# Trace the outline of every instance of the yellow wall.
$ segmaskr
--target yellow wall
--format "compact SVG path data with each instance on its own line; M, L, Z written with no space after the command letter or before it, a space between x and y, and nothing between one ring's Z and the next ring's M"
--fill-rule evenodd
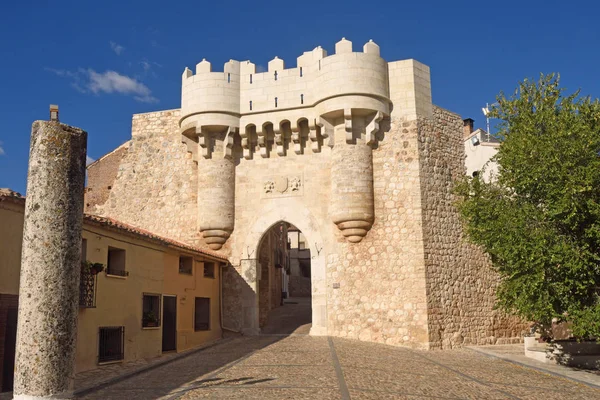
M204 278L203 273L203 263L198 257L194 257L194 264L193 275L179 274L179 253L171 251L165 255L164 286L164 295L177 295L177 352L187 349L221 338L219 291L219 263L215 263L215 278ZM210 297L210 331L194 331L194 319L195 297Z
M215 279L204 278L202 257L195 256L193 275L179 274L179 252L175 250L84 223L83 236L86 241L86 261L104 264L105 270L97 275L96 308L79 308L76 359L76 373L98 367L98 353L99 327L125 326L124 361L155 357L162 354L162 314L160 328L142 328L143 293L177 296L177 351L189 349L221 337L219 295L219 263L215 263ZM24 206L4 202L0 210L0 294L18 294L24 211ZM194 297L211 297L211 326L209 331L194 331ZM106 269L109 246L126 250L126 270L130 274L126 277L107 276ZM161 298L161 315L163 302Z
M98 275L96 295L96 308L80 308L78 323L78 331L76 364L77 372L97 367L99 327L112 326L124 326L125 338L125 346L124 361L130 361L141 358L157 357L162 353L162 327L150 328L142 328L142 303L143 293L161 294L163 290L164 250L160 247L96 227L84 226L83 238L87 240L87 261L105 264L105 270ZM125 250L127 278L106 275L106 269L109 246Z
M23 233L24 209L23 205L16 205L8 203L3 203L0 207L0 293L7 294L18 294L21 258L21 247Z

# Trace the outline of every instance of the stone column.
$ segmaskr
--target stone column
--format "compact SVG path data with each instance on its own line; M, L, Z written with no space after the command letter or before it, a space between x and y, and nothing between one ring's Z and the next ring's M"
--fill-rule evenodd
M338 227L350 243L360 242L370 229L374 220L373 168L372 159L372 149L364 140L366 126L364 118L353 117L349 110L345 112L343 121L337 121L334 133L335 144L332 150L331 189L331 202L330 213L332 220Z
M56 122L46 121L35 121L32 127L21 266L15 375L14 382L14 399L54 399L69 398L73 389L80 273L81 241L87 137L86 131Z
M206 148L203 151L204 157L198 161L198 212L199 228L210 248L218 251L228 239L234 227L235 185L235 165L233 157L233 140L234 128L224 132L214 132L202 129L199 138L200 146Z

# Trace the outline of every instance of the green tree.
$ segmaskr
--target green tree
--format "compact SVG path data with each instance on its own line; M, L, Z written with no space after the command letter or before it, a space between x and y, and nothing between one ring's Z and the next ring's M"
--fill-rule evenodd
M501 121L497 135L502 143L494 159L499 168L496 176L487 183L479 177L467 178L457 186L458 204L468 238L489 253L494 267L500 273L501 281L497 295L499 307L535 323L542 334L547 335L553 318L572 323L574 335L580 338L600 337L600 102L576 93L567 96L559 84L559 75L542 75L538 81L523 80L511 97L500 94L491 115Z

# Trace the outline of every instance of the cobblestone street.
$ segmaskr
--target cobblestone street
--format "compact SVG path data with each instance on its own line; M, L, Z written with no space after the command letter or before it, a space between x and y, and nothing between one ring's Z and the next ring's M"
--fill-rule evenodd
M600 398L600 390L578 382L517 365L470 350L440 351L427 352L336 338L313 337L298 333L309 331L301 311L309 305L300 299L299 304L287 304L275 312L265 330L273 333L256 337L238 337L130 378L83 395L82 399L198 399L211 398L250 399L518 399L571 400ZM295 311L301 312L295 322L292 317ZM277 332L294 333L288 335Z
M427 398L450 399L600 399L600 390L572 381L488 357L469 350L425 352L334 338L302 336L261 336L249 338L239 338L197 353L84 396L85 399L194 399L198 398L267 399L414 399Z

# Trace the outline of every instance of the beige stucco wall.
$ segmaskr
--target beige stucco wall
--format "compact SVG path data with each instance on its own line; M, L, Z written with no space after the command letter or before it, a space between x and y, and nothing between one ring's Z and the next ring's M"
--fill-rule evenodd
M221 338L219 288L220 284L219 263L215 263L215 278L208 278L203 276L204 263L199 257L194 257L193 275L179 274L179 253L169 252L165 254L164 275L164 287L163 294L177 296L177 351L182 351ZM210 331L194 331L194 325L195 297L201 297L210 298Z
M99 328L107 326L125 326L125 345L124 362L160 356L162 352L162 327L142 328L143 294L177 295L177 327L178 333L177 350L181 351L221 338L219 314L219 264L215 263L215 279L203 277L203 257L195 256L195 268L193 277L179 274L179 251L93 225L84 222L82 237L87 240L86 257L89 262L107 264L108 246L126 250L126 277L109 276L104 271L97 275L96 308L79 308L76 360L76 373L98 367L98 350ZM23 225L23 204L14 204L10 202L0 202L0 264L0 294L18 294L19 288L20 260ZM211 297L211 331L193 332L194 297Z
M21 253L23 233L24 209L22 205L18 205L6 202L0 202L0 269L0 293L7 294L18 294L21 259Z
M464 143L466 174L471 177L474 171L483 171L483 179L487 181L498 172L498 164L490 159L498 153L499 142L487 142L487 136L479 129L464 139ZM472 141L473 136L479 141L479 145L474 145Z
M142 307L143 293L158 294L163 293L165 251L161 248L136 239L121 236L113 232L108 232L100 228L84 225L83 238L87 240L87 260L107 265L109 246L126 250L126 270L130 275L126 277L109 276L104 272L97 275L96 308L79 308L76 365L77 372L97 368L99 327L110 326L125 326L125 345L124 362L142 358L158 357L162 351L162 328L142 328Z

